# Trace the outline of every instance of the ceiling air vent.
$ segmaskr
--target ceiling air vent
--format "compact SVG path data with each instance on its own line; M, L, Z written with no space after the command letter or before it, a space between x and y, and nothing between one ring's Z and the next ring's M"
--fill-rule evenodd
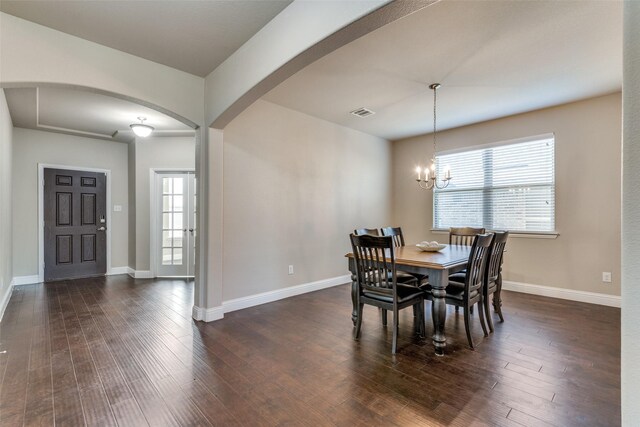
M376 113L364 107L351 111L350 114L363 118L374 114Z

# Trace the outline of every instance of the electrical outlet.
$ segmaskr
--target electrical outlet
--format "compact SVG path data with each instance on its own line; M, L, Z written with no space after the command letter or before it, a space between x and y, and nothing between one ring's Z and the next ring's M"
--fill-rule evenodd
M294 269L293 265L289 265L288 268L288 273L289 275L293 275L294 273Z
M612 281L612 277L611 272L603 272L602 275L602 282L607 283L611 283Z
M114 205L113 208L114 212L121 212L122 210L122 205Z

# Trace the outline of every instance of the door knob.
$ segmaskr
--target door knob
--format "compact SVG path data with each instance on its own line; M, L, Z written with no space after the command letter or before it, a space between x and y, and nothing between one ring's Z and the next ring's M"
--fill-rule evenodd
M189 230L192 234L194 230L194 228L191 228Z
M103 226L101 227L100 227L96 230L100 231L104 231L107 229Z

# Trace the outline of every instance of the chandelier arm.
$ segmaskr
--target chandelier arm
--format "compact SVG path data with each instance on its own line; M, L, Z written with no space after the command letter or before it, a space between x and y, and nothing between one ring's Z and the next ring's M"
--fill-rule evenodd
M434 184L435 181L429 180L423 180L425 181L419 180L421 181L418 181L420 188L427 190L431 190L433 188Z

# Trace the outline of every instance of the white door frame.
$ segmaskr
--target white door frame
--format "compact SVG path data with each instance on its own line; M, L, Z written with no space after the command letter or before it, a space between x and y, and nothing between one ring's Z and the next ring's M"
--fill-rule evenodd
M159 231L158 216L158 205L159 201L157 197L157 193L158 189L157 184L157 175L163 173L192 173L195 175L195 168L150 168L149 172L150 184L150 219L149 223L150 227L150 240L149 244L150 256L150 262L151 276L155 278L157 275L157 266L158 260L156 248L158 241L157 235ZM200 204L198 200L198 205Z
M38 282L44 282L44 169L60 169L104 173L106 176L106 210L105 214L107 218L106 243L106 275L111 275L111 213L111 169L105 169L63 165L38 163Z

